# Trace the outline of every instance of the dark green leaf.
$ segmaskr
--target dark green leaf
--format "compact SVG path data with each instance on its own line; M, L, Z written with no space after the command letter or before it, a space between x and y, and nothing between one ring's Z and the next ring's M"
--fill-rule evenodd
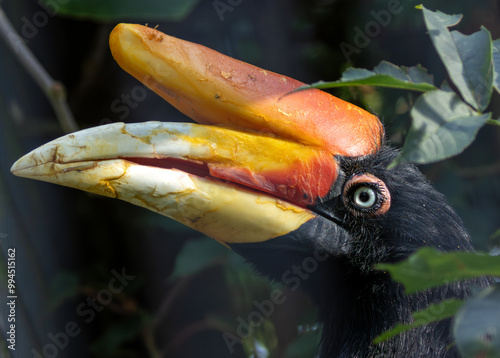
M316 355L321 338L321 330L314 330L316 331L306 333L300 336L291 344L287 347L286 354L286 358L292 358L313 357Z
M414 321L407 324L398 324L393 328L385 332L374 339L374 343L378 344L391 338L401 333L412 329L421 326L447 318L453 317L463 304L464 302L461 300L450 299L442 302L430 305L423 310L412 313Z
M488 31L484 28L470 36L466 36L457 32L450 33L448 27L456 25L461 20L461 15L448 15L438 11L436 12L431 11L421 6L428 31L432 41L438 53L446 68L450 78L457 87L465 101L478 110L483 111L489 103L491 92L491 85L493 76L492 67L492 60L491 37Z
M169 21L179 21L185 18L200 0L161 0L163 1L149 0L138 1L130 0L83 0L61 1L54 5L54 1L50 0L41 0L46 4L48 9L53 13L80 18L85 18L100 21L114 22L129 19L148 21L158 20Z
M472 143L478 131L490 118L490 114L479 115L463 102L455 93L436 90L422 95L417 101L411 111L412 121L412 126L406 139L402 153L391 166L401 162L424 163L429 163L441 160L459 154Z
M438 251L433 248L426 247L421 249L404 261L393 264L380 264L376 267L381 270L390 272L392 278L397 281L402 283L405 288L405 292L409 294L446 284L451 282L484 276L500 276L500 256L491 256L486 254L482 254L466 252L459 252L443 253Z
M255 328L255 331L247 337L244 337L242 342L246 357L255 358L267 358L276 356L278 345L278 338L275 326L272 320L264 317L262 324Z
M462 14L449 15L438 11L434 12L427 9L422 5L419 5L415 7L424 11L424 18L427 23L427 17L434 24L438 26L451 27L457 25L462 19Z
M321 81L308 86L301 87L300 89L310 88L310 87L322 89L339 87L367 85L400 89L420 91L424 92L436 89L433 83L433 79L422 66L410 67L399 67L384 60L371 71L365 69L351 68L347 69L343 74L341 80L330 82Z
M172 280L182 276L192 275L204 269L208 266L212 264L218 259L227 255L229 251L222 245L211 239L203 238L204 239L191 240L185 244L183 248L177 257L174 270L168 279Z
M492 240L500 238L500 229L498 229L490 236L490 240L491 238Z
M433 85L434 84L434 80L433 76L428 73L427 69L426 69L419 64L417 66L409 67L410 68L403 67L401 68L405 68L411 81L415 83L428 83Z
M440 88L443 91L448 92L455 93L454 91L449 84L447 80L444 80L441 85Z
M493 41L492 46L494 70L493 83L495 89L500 93L500 39Z
M500 285L497 284L493 286L485 289L476 296L466 302L456 317L454 329L455 340L458 348L463 357L495 358L500 356Z
M466 80L475 100L477 110L484 111L489 104L492 92L493 76L492 47L492 43L491 36L488 30L482 27L481 30L468 36L456 31L450 32L455 42L460 55L465 73Z
M404 82L408 82L411 81L410 78L407 73L402 70L402 69L395 65L386 61L381 61L378 65L374 67L373 72L377 74L386 74L394 78Z

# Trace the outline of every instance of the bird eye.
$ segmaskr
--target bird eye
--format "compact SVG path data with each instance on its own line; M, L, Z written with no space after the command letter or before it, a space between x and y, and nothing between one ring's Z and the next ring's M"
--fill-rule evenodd
M362 186L355 190L353 197L353 203L357 206L362 209L368 209L374 206L377 202L377 193L375 193L375 190L369 187Z
M351 211L355 215L380 215L385 213L389 210L391 202L390 194L384 182L381 180L370 174L359 174L354 176L348 181L344 187L343 196L344 203Z

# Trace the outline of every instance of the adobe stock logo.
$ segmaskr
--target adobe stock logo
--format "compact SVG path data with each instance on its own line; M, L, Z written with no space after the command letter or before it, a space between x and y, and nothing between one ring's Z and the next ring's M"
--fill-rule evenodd
M154 78L149 75L145 75L139 80L143 84L136 85L127 93L122 93L119 98L117 98L111 102L110 107L111 111L118 116L119 120L123 121L130 115L131 111L136 109L141 102L145 101L149 94L148 88L155 92L161 91L159 83ZM110 124L116 121L109 118L102 118L98 125ZM161 69L156 68L156 72L160 73Z
M92 323L98 313L103 311L105 307L113 301L113 297L123 291L136 276L127 274L125 268L122 268L120 272L112 268L111 272L112 276L108 282L107 287L100 289L94 297L88 296L85 301L81 302L76 308L76 314L83 319L86 325ZM55 333L51 332L47 333L48 342L42 348L40 353L35 348L31 349L32 358L57 358L70 343L71 339L76 337L81 334L83 325L74 321L69 321L64 324L64 328L60 331ZM64 353L62 356L66 356Z
M20 46L20 41L24 41L26 43L37 35L40 29L46 26L49 22L50 18L54 17L59 12L60 6L66 4L71 0L47 0L43 1L39 0L38 3L42 10L35 12L30 19L24 15L21 19L22 24L21 29L21 39L10 32L7 36L16 49Z
M403 11L403 7L401 5L399 0L390 0L387 4L387 8L379 11L371 10L370 14L373 20L367 22L363 29L357 26L353 29L355 34L353 40L354 45L344 42L340 43L340 48L344 56L348 62L351 62L351 56L354 54L360 54L364 48L366 48L371 42L373 38L379 35L382 31L382 29L387 27L393 19L393 15L397 15Z
M229 11L230 12L234 12L232 11L244 1L242 0L214 0L212 4L220 20L220 21L224 21L224 14Z
M130 114L131 109L136 109L140 103L144 101L147 98L148 94L146 87L142 85L138 85L133 87L128 94L122 93L120 97L111 102L110 108L113 113L117 114L119 119L123 121L127 118ZM101 125L115 122L108 118L103 118L99 124Z
M276 288L270 292L269 299L265 299L260 302L256 300L252 302L255 309L249 313L246 319L240 316L236 317L237 326L235 331L236 335L229 332L223 332L222 337L230 353L233 354L235 351L234 347L238 344L243 344L243 341L253 335L255 330L263 325L266 319L273 315L277 307L285 302L287 298L284 291L280 288ZM293 292L297 291L306 280L320 268L320 264L328 259L330 255L327 251L319 247L314 250L313 255L305 257L299 264L294 264L283 272L281 278L281 282Z

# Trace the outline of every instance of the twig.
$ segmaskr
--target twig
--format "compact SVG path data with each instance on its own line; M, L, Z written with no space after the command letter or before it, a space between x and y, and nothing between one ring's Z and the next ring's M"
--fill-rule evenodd
M188 285L191 281L192 277L188 277L182 278L177 282L169 292L167 296L163 301L160 307L156 313L154 321L152 323L153 328L160 324L162 319L167 316L169 312L180 295Z
M155 342L154 335L154 330L152 326L148 324L148 325L143 328L142 333L143 338L145 346L149 354L149 358L161 358L162 356L161 352L157 349Z
M23 65L27 71L42 90L50 101L60 125L65 133L70 133L78 130L78 127L74 119L71 111L66 101L66 94L65 89L62 83L51 78L50 76L26 45L22 37L21 38L12 25L1 7L0 8L0 35L11 49L14 54Z
M485 122L488 124L500 126L500 122L499 120L489 119Z
M174 305L191 281L195 277L196 273L178 279L178 281L173 285L172 289L168 292L167 296L163 301L160 307L157 311L155 315L155 319L152 324L153 328L160 324L162 320L167 316ZM224 261L224 258L217 258L207 267L212 267L219 264Z

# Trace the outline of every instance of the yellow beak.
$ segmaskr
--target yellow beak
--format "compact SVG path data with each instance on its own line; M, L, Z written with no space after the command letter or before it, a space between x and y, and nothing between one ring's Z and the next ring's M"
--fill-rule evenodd
M317 216L307 208L327 197L336 182L339 170L335 155L359 156L373 153L380 147L383 129L377 118L361 109L318 90L290 92L303 84L298 81L245 64L199 45L172 38L153 29L138 25L120 24L111 32L110 43L112 53L121 66L179 109L201 124L148 122L135 124L117 123L85 130L62 137L44 145L19 159L11 169L15 175L54 183L124 200L167 216L206 234L224 244L260 242L290 233Z

